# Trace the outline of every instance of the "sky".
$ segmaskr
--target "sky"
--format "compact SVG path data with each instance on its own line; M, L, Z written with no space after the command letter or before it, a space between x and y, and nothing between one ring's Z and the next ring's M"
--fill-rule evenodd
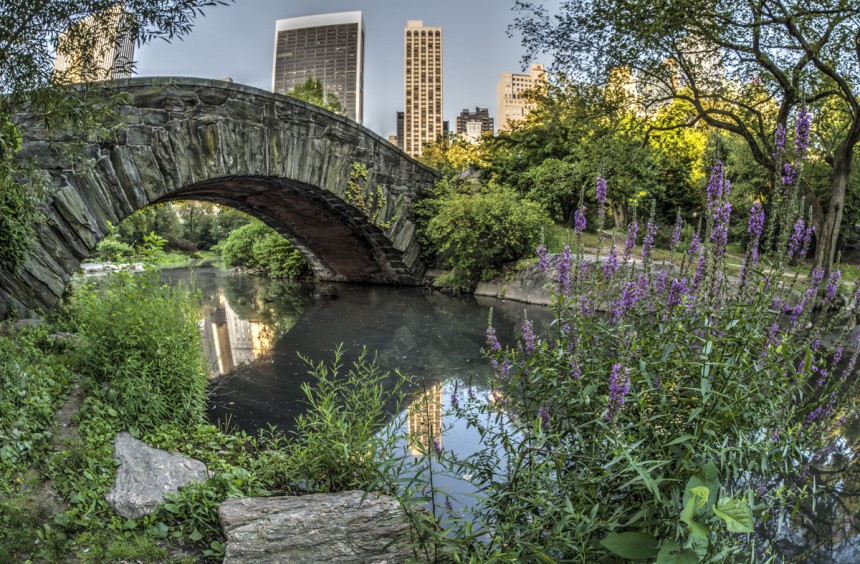
M503 71L521 72L523 49L518 36L508 38L507 29L516 15L512 11L515 0L237 0L233 5L210 8L185 38L172 42L156 41L137 49L137 76L179 76L209 78L231 77L235 82L270 90L271 86L276 20L307 15L358 10L363 12L365 31L364 125L385 137L395 133L397 111L403 108L404 29L408 20L423 20L425 26L441 26L443 30L443 114L454 130L457 116L464 108L487 107L492 117L497 118L497 83Z

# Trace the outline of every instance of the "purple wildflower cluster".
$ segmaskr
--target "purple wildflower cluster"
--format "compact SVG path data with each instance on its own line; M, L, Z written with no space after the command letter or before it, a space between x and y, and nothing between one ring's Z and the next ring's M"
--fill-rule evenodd
M711 166L711 175L707 187L707 201L709 211L723 199L728 196L730 185L725 179L722 161L718 161L716 164Z
M540 419L541 429L545 432L549 432L550 428L550 411L548 406L543 405L539 407L538 414Z
M841 270L838 269L833 272L830 275L826 289L825 296L825 301L829 303L833 301L837 294L838 290L839 282L841 278Z
M713 255L718 260L725 252L728 241L729 224L731 212L731 203L726 201L721 204L714 207L712 214L713 224L711 234L711 240L714 245L713 250Z
M522 326L523 337L524 345L524 349L527 354L534 352L536 345L536 337L533 331L532 324L531 320L525 320Z
M565 246L560 260L558 264L558 275L556 292L566 297L568 295L570 286L570 267L571 251L569 246Z
M548 248L541 244L537 247L536 252L538 259L538 265L541 272L546 272L548 268Z
M765 214L760 202L756 201L752 205L748 226L748 232L750 236L749 246L753 263L756 264L759 262L759 247L760 239L763 233L764 228Z
M624 252L624 260L625 262L629 261L633 249L636 243L637 238L638 234L638 223L634 220L629 223L627 233Z
M798 170L792 163L786 162L783 166L782 185L789 186L794 184L797 178Z
M486 339L487 345L491 351L500 351L501 347L496 334L494 327L488 325L486 332Z
M775 160L781 158L785 153L786 132L784 127L782 124L778 124L774 134L774 152L773 157Z
M799 260L805 257L811 244L813 236L815 231L815 227L811 225L807 226L803 219L799 219L794 225L793 232L789 240L787 250L787 256L788 260L796 259Z
M650 252L654 245L654 241L657 233L657 227L656 223L649 219L646 226L646 230L642 244L642 257L644 261L650 254Z
M811 122L810 115L807 108L803 107L799 112L796 127L795 144L794 146L797 160L802 160L805 156L809 145L810 137L810 128Z
M459 409L459 397L457 393L452 393L451 397L450 398L450 405L455 409Z
M701 243L699 235L697 232L694 232L691 240L690 247L688 253L691 257L696 255L699 251Z
M607 421L613 419L621 409L625 403L631 385L630 378L626 376L626 371L623 371L620 362L613 365L610 377L610 382L608 404L608 410L606 416ZM622 381L622 371L624 378Z
M586 211L586 206L582 205L575 211L574 217L574 234L580 234L586 230L587 224L585 213Z
M610 248L607 258L604 264L604 274L607 279L611 280L614 276L618 269L618 258L614 242Z
M599 208L603 208L606 204L607 190L607 183L605 178L598 176L596 183L596 198Z

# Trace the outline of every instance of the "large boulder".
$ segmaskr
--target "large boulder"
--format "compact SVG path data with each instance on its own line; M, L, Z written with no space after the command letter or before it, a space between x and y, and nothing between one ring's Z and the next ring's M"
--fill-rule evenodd
M236 498L225 501L219 509L220 522L227 541L225 562L234 564L256 562L286 563L389 564L405 562L413 557L408 544L409 523L399 503L391 497L354 491L348 492L287 497L251 498ZM400 541L385 549L395 539Z
M207 468L204 463L176 453L171 453L151 447L127 433L119 433L115 440L114 455L120 463L115 484L105 497L108 503L118 515L130 519L136 519L148 514L164 501L165 495L176 492L179 488L193 482L205 480L208 476Z

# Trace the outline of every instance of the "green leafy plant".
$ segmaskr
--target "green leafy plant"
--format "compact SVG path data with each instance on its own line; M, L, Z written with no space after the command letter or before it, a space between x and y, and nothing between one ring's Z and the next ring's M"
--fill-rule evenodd
M301 254L287 239L261 222L256 220L233 231L221 246L221 255L225 266L242 268L259 271L272 278L300 278L310 276L310 267Z

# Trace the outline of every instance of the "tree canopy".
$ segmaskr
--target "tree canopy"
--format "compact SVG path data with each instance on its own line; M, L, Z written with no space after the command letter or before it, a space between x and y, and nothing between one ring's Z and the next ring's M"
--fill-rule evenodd
M838 114L839 127L831 133L828 144L815 137L813 158L819 158L831 168L829 197L825 210L803 185L818 230L817 261L829 267L833 262L854 150L860 138L860 97L856 86L860 80L860 4L847 0L680 0L604 0L564 0L555 15L536 3L518 1L515 28L521 32L530 56L547 51L553 54L556 68L562 68L584 83L606 82L615 68L630 69L641 105L649 109L673 100L686 101L690 110L673 123L662 124L663 129L683 127L702 122L743 138L756 162L777 175L785 163L774 142L778 126L785 130L800 108L809 108L816 117L825 110Z
M308 78L304 83L297 85L286 93L287 95L309 103L323 108L337 114L345 115L346 111L345 109L335 94L325 91L324 85L320 79L312 78Z

